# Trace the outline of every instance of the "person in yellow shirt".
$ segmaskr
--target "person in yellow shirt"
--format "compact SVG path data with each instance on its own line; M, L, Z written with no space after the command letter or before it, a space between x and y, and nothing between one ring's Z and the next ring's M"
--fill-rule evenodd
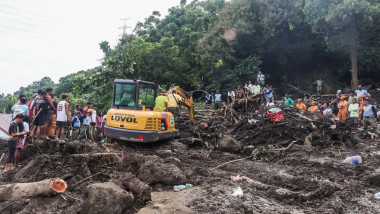
M297 102L296 107L302 111L306 111L306 105L303 103L301 98L300 98L297 100L298 104Z
M312 101L312 106L308 108L308 111L313 114L317 114L318 110L318 106L316 106L316 101Z
M337 115L340 121L344 121L346 118L348 107L348 103L346 99L346 96L341 96L341 100L338 105L339 112L338 115Z
M171 91L172 92L167 95L168 100L166 101L167 105L167 107L168 111L172 113L174 117L175 123L176 124L180 123L179 122L180 113L179 110L179 106L182 101L181 97L178 95L176 89L172 89Z
M166 95L166 91L164 90L162 90L159 97L158 95L155 100L155 107L160 110L165 111L167 111L167 106L168 102L167 104L168 99Z

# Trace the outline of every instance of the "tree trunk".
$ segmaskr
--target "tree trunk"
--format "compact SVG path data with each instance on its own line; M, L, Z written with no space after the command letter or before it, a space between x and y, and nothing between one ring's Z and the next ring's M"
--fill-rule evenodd
M37 182L29 183L15 183L3 185L0 185L0 201L15 200L25 197L44 196L49 196L58 193L62 193L66 191L67 185L65 181L59 178L53 179L48 179Z
M352 77L351 84L351 89L353 90L357 89L358 85L358 77L357 58L357 30L356 19L356 15L357 14L353 13L350 27L350 43L351 63L351 73Z

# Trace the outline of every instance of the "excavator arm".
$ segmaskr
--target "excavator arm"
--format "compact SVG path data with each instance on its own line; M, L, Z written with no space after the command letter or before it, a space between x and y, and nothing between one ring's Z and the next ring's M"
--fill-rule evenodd
M177 92L181 97L182 99L182 103L181 105L185 106L188 110L189 118L192 120L194 120L194 113L193 98L191 93L187 92L181 88L179 87L181 86L175 86L173 85L169 88L171 89L175 88Z

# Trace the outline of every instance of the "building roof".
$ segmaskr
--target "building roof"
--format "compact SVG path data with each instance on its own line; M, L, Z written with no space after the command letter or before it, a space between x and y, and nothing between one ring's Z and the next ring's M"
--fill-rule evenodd
M12 114L0 114L0 131L4 132L4 133L8 134L9 127L12 119Z

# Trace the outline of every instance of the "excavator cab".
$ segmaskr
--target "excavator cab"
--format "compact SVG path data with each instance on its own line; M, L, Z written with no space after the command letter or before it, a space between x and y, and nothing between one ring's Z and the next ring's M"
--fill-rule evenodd
M173 138L178 135L178 130L175 129L174 115L169 112L160 111L154 108L155 104L155 99L157 95L157 87L155 83L138 80L132 80L116 79L114 82L112 109L108 110L106 123L104 127L104 133L107 138L116 139L127 141L140 142L151 142L160 140Z
M145 108L153 110L156 96L157 92L157 87L155 83L133 80L115 80L114 85L113 108L124 109L142 110L145 103Z

